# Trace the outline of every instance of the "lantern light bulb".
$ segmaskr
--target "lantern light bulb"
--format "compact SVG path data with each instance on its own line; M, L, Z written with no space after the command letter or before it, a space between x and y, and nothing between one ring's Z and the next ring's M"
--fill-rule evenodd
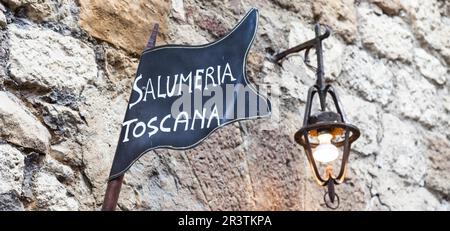
M318 135L319 143L319 144L314 151L313 154L314 159L322 163L327 163L333 161L337 159L339 154L338 151L337 147L335 145L331 144L332 135L328 133L323 133Z

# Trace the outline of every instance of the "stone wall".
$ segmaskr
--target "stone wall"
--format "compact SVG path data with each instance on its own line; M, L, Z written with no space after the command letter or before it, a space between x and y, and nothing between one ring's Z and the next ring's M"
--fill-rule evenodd
M314 74L303 63L301 56L291 56L279 66L268 60L274 53L293 46L313 37L312 25L317 20L331 27L335 33L324 44L326 78L338 89L350 121L360 127L362 134L351 154L348 181L337 188L343 210L450 210L450 70L450 2L443 0L412 1L386 0L316 0L227 0L223 1L175 0L0 0L0 210L98 210L101 206L107 179L139 56L147 41L153 23L159 22L161 29L157 45L170 43L203 44L221 37L253 6L260 10L259 30L248 60L250 81L260 85L270 86L274 114L272 118L235 123L218 131L196 148L186 151L155 150L142 157L126 175L119 203L120 210L324 210L323 189L315 185L303 151L293 140L293 135L301 125L307 88L314 83Z

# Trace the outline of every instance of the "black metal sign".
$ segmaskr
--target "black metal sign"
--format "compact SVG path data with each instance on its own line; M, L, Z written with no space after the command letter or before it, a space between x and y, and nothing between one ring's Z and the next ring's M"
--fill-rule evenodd
M245 66L248 53L255 36L258 22L258 13L257 9L252 9L247 14L232 31L219 40L206 45L196 46L171 45L156 47L143 52L137 72L122 128L110 175L110 180L122 175L140 156L149 151L157 148L188 149L197 145L217 129L230 123L240 120L269 116L271 112L271 105L267 98L260 95L258 90L248 83Z

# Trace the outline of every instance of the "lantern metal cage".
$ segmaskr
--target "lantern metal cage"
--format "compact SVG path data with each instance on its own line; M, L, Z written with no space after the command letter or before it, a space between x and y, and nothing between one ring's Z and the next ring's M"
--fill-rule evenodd
M317 182L320 186L326 186L328 190L324 196L325 204L330 208L337 208L339 205L339 198L335 192L334 186L343 183L345 179L351 146L352 143L359 138L360 132L357 127L347 122L337 94L333 87L329 84L325 84L324 79L322 45L322 41L330 36L330 29L325 27L325 33L320 35L321 25L315 24L315 38L280 53L274 56L274 61L278 62L289 54L305 50L305 55L304 60L306 65L311 68L316 70L316 83L308 91L303 123L302 128L297 131L294 136L296 142L303 146L312 172ZM322 177L314 156L314 151L320 144L320 136L327 135L329 139L329 143L342 150L342 155L340 169L336 176L333 172L332 164L325 167L324 177ZM317 67L312 67L309 63L309 50L313 48L316 50L317 60ZM319 105L319 109L316 113L312 113L312 108L315 97L318 97ZM330 96L334 105L335 111L330 110L327 106L327 100ZM331 203L327 203L327 194ZM332 204L337 200L337 205Z

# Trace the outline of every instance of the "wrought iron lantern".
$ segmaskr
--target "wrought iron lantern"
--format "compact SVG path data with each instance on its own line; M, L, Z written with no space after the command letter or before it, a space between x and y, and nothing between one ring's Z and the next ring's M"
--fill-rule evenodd
M330 36L330 30L325 27L325 32L321 35L321 25L315 24L315 38L278 54L274 56L274 61L278 62L288 55L300 51L305 50L304 61L307 66L316 70L316 83L308 91L303 123L303 127L295 133L295 141L303 146L311 169L317 183L321 186L328 187L324 196L324 200L327 207L335 209L340 205L339 196L335 193L334 186L344 182L348 163L351 144L360 137L360 132L357 127L346 122L345 116L336 92L332 86L325 83L324 78L322 46L322 41ZM317 67L312 67L309 63L308 55L311 48L315 48L317 59ZM313 113L313 104L315 97L318 98L318 109ZM334 104L334 108L327 105L328 102ZM335 167L339 168L339 172L334 172ZM341 161L340 166L338 162L340 156ZM328 195L329 202L326 200Z

